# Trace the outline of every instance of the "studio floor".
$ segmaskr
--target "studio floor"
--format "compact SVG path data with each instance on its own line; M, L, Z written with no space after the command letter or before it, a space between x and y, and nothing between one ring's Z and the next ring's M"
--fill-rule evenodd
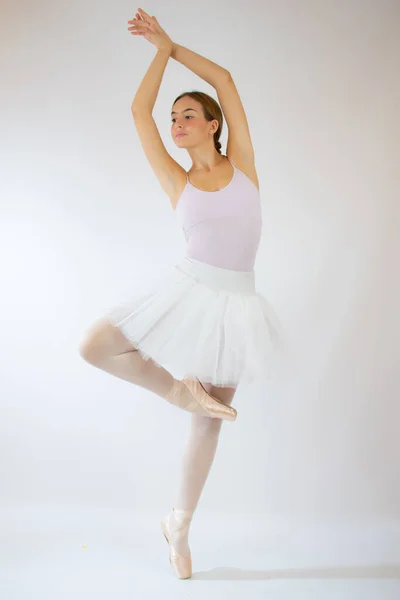
M136 514L132 511L120 512L90 509L74 510L69 507L6 507L1 512L0 599L5 600L69 600L138 599L189 600L203 599L256 600L261 599L298 600L398 600L400 596L400 523L331 523L270 520L266 515L209 515L199 512L193 521L189 540L192 554L193 576L187 580L176 580L168 559L168 546L161 532L159 522L163 514Z

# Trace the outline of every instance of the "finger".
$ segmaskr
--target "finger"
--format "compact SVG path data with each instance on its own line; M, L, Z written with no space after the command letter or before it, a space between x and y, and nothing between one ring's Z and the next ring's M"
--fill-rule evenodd
M150 27L147 25L149 24L140 21L133 20L129 22L128 23L128 29L142 29Z
M132 23L136 21L143 23L145 22L139 13L136 13L135 17L129 20L128 19L128 23Z
M148 32L143 28L140 28L134 27L136 28L128 28L128 31L131 33L144 33Z
M152 17L142 9L140 8L138 8L139 13L142 15L146 18L150 20L151 20Z
M132 22L127 22L132 24L129 26L132 28L141 28L145 27L145 28L149 27L149 24L145 22L139 22L135 20L130 21Z

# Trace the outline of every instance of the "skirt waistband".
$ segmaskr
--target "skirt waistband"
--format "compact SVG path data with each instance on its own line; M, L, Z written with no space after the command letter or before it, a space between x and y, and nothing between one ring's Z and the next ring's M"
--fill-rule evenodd
M199 261L186 256L176 267L191 277L213 289L235 293L239 293L252 295L256 294L255 283L255 274L254 270L248 271L236 271L222 268Z

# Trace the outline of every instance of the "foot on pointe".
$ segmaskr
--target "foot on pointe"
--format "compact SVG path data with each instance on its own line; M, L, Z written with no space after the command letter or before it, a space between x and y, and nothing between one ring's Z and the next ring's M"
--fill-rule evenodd
M162 519L162 531L169 545L169 559L176 576L180 579L186 579L191 577L192 573L192 563L190 549L188 545L188 532L193 514L192 510L177 509L173 508L169 515Z

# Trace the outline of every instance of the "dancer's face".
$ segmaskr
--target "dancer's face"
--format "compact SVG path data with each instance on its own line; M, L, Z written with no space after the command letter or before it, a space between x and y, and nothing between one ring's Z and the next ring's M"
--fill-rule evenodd
M174 105L172 109L171 120L171 134L177 146L186 148L202 144L210 138L218 126L217 119L210 122L204 118L202 106L199 102L187 96L178 100ZM175 137L181 133L186 134L180 137Z

